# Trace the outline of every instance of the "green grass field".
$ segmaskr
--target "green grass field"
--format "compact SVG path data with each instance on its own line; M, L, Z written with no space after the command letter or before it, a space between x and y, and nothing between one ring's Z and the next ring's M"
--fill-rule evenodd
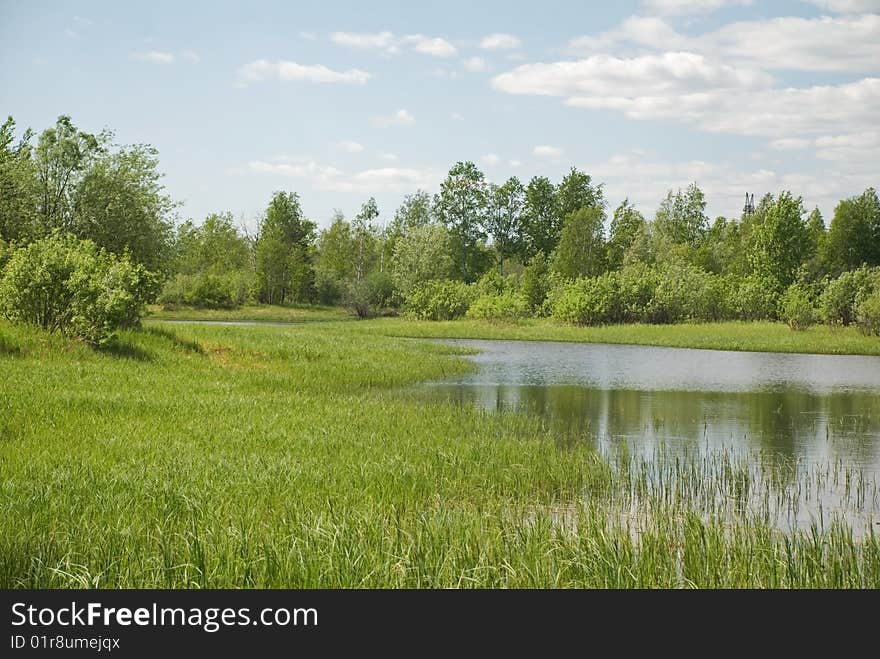
M765 506L741 506L746 492L786 508L804 483L727 459L652 469L628 457L602 458L577 443L564 449L538 419L519 414L493 415L441 403L425 403L405 393L406 385L472 368L448 347L397 336L498 336L568 340L622 340L627 328L585 330L532 324L511 328L455 323L432 325L392 319L367 322L313 323L290 327L237 327L148 323L143 330L122 333L114 346L101 352L59 337L0 322L0 588L131 587L880 587L880 537L853 533L845 524L831 523L792 533L778 531ZM777 328L770 326L734 328L754 338ZM872 491L864 484L852 490L855 505ZM851 346L861 339L842 332Z

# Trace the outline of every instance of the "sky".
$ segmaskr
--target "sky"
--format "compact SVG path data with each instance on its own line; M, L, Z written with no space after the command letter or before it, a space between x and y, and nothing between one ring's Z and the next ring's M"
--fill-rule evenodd
M739 216L746 195L791 190L830 220L836 202L880 183L880 0L647 0L631 2L370 2L55 2L0 0L0 112L39 132L67 113L82 131L113 130L118 144L147 143L157 147L167 192L180 203L179 218L201 222L209 212L230 211L252 229L274 190L297 191L307 216L325 228L336 208L351 219L366 199L375 196L385 224L406 194L421 188L433 193L455 161L474 160L492 182L543 175L556 182L574 165L604 184L610 211L626 197L650 218L667 191L696 182L706 194L709 215Z

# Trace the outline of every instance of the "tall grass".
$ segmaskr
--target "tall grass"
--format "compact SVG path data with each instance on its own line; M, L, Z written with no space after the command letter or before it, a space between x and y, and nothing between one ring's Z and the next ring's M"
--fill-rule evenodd
M844 516L786 528L754 502L776 496L784 513L799 487L830 487L835 478L756 472L737 459L657 468L626 457L604 458L577 444L560 451L556 438L535 418L519 413L496 415L443 403L426 403L394 393L402 386L472 369L447 346L372 334L357 322L288 328L179 325L124 333L115 348L99 353L79 344L0 322L0 491L0 587L692 587L880 587L880 544L871 526L854 531L859 520ZM851 482L852 497L877 497L871 485L840 473L836 482Z

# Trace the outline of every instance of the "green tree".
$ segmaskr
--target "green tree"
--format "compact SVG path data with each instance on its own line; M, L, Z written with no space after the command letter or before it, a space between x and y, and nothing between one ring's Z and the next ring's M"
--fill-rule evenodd
M34 160L37 172L38 188L38 208L41 236L55 229L71 231L73 226L75 203L75 191L79 182L91 166L93 160L107 151L107 145L112 136L108 131L95 135L78 130L73 124L69 116L63 115L58 118L55 127L47 129L41 134L34 152Z
M631 205L626 198L614 211L610 227L610 234L607 246L608 267L613 270L621 268L624 262L624 255L631 249L639 234L645 227L646 221L642 214Z
M474 281L480 273L481 250L480 242L486 239L484 228L487 205L487 193L484 175L473 162L456 162L439 188L441 192L435 196L434 207L437 218L449 229L453 242L454 258L457 269L457 275L466 282Z
M515 177L511 177L501 186L494 185L490 186L489 200L486 225L487 231L492 240L492 244L497 257L499 273L503 273L504 259L520 251L522 216L524 205L525 190L520 181Z
M407 298L416 287L428 281L447 279L454 275L455 265L452 254L452 241L448 230L442 224L434 223L414 227L398 240L395 246L392 270L392 276L395 287L403 298Z
M706 201L703 193L696 184L692 182L683 193L680 189L674 194L670 190L658 209L655 219L655 228L658 234L676 245L686 245L694 248L707 231L708 223L708 218L705 214Z
M195 226L191 220L178 226L175 242L174 271L186 274L197 274L201 273L222 274L231 270L243 270L249 268L251 264L250 246L246 238L240 234L235 225L232 212L211 213L200 226Z
M396 247L397 241L412 229L430 224L433 220L433 210L431 196L425 191L419 190L414 193L405 196L402 203L395 212L393 219L389 223L384 233L383 252L383 262L391 264Z
M99 246L119 255L129 253L134 261L142 264L152 271L163 270L168 262L173 229L170 217L176 205L164 191L158 166L157 150L147 145L134 145L111 152L103 150L91 156L89 165L80 175L75 188L68 195L73 201L72 221L66 225L79 238L91 240Z
M880 264L880 201L874 188L869 188L860 195L840 201L837 205L824 245L825 260L835 274L856 268L863 264L871 266Z
M555 201L555 208L557 219L560 227L564 225L570 215L584 208L596 207L604 208L605 203L602 185L594 186L589 175L573 167L564 178L556 190Z
M540 252L551 254L555 249L558 243L563 223L556 211L556 189L549 179L537 176L532 178L525 190L525 202L522 219L522 247L524 259L530 259Z
M30 141L33 135L28 129L16 144L15 141L15 123L11 115L0 127L0 239L9 242L27 242L35 235L37 227L38 187L36 168L33 161Z
M599 206L583 207L567 216L553 262L553 270L563 277L571 279L582 277L594 277L605 271L604 210Z
M762 210L760 222L755 228L749 251L749 257L753 271L760 276L768 276L777 282L780 293L793 283L799 268L809 254L810 239L806 223L803 218L804 212L801 197L795 197L788 191L784 191Z
M314 272L312 262L312 249L316 225L304 217L297 194L292 192L279 192L274 193L261 224L255 247L256 269L261 301L276 305L288 301L300 302L310 300L314 293Z

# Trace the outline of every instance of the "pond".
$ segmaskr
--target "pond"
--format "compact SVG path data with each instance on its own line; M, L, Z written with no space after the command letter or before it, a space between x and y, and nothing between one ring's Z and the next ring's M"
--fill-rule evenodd
M621 345L485 340L447 340L442 343L469 347L480 351L467 357L479 365L477 372L422 386L422 393L430 398L449 400L493 411L517 410L539 415L562 442L583 441L609 455L625 444L630 453L650 457L660 449L667 455L716 452L722 449L747 456L755 451L807 463L838 464L876 479L880 474L880 357L740 352Z

